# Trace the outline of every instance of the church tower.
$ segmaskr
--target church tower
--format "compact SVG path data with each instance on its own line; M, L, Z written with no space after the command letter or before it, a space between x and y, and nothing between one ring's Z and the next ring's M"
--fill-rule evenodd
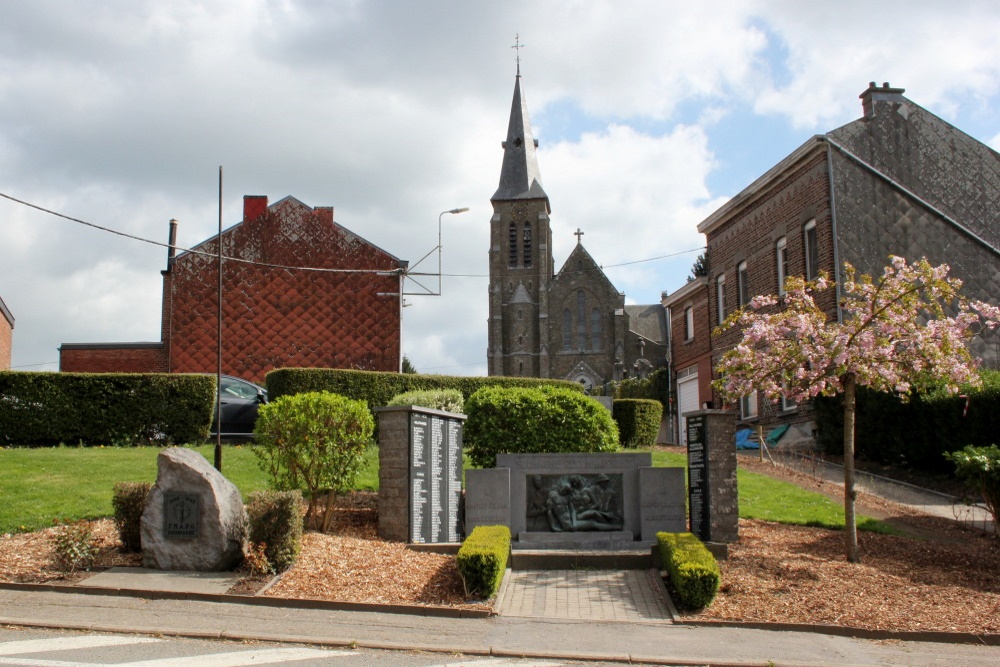
M553 263L551 251L550 203L542 187L536 156L537 141L532 136L526 103L521 88L521 75L517 73L506 140L501 144L504 152L498 189L491 198L493 209L489 255L490 277L489 296L488 375L549 377L549 358L548 293L553 274Z

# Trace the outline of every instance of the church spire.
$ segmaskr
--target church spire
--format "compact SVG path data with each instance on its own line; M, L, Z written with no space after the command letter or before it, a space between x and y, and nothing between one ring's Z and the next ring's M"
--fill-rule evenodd
M548 199L542 187L536 156L537 141L532 137L526 102L521 91L521 78L518 65L516 80L506 141L502 143L504 154L498 190L492 196L491 201L520 199Z

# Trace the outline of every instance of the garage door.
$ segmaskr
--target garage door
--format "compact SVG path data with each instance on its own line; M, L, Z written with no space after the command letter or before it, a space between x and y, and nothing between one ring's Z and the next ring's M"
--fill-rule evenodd
M698 409L699 405L699 398L697 373L693 373L682 380L678 381L678 408L680 416L679 422L680 432L680 443L687 446L687 438L686 419L683 417L684 413L693 411Z

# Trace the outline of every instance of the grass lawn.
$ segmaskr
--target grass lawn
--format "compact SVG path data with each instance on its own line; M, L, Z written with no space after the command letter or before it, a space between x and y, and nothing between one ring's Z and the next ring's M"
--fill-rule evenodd
M54 519L70 520L110 516L113 484L122 481L155 481L157 448L70 448L0 449L0 534L29 531L51 526ZM741 517L763 519L785 523L840 528L844 525L843 508L823 495L752 472L740 470L738 474ZM267 481L248 446L224 445L223 470L226 477L233 481L245 496L253 491L267 488ZM362 490L378 490L378 451L373 447L366 451L363 465L355 487ZM654 466L684 466L687 458L681 453L653 451ZM859 516L859 528L872 530L889 531L888 525ZM194 447L211 462L214 458L214 445Z

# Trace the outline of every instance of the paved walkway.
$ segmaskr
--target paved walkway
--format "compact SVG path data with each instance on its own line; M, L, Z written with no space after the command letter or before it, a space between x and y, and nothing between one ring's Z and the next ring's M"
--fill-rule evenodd
M628 570L622 571L600 570L515 570L509 571L496 605L498 615L510 617L604 621L649 621L669 623L672 619L668 597L656 570Z

